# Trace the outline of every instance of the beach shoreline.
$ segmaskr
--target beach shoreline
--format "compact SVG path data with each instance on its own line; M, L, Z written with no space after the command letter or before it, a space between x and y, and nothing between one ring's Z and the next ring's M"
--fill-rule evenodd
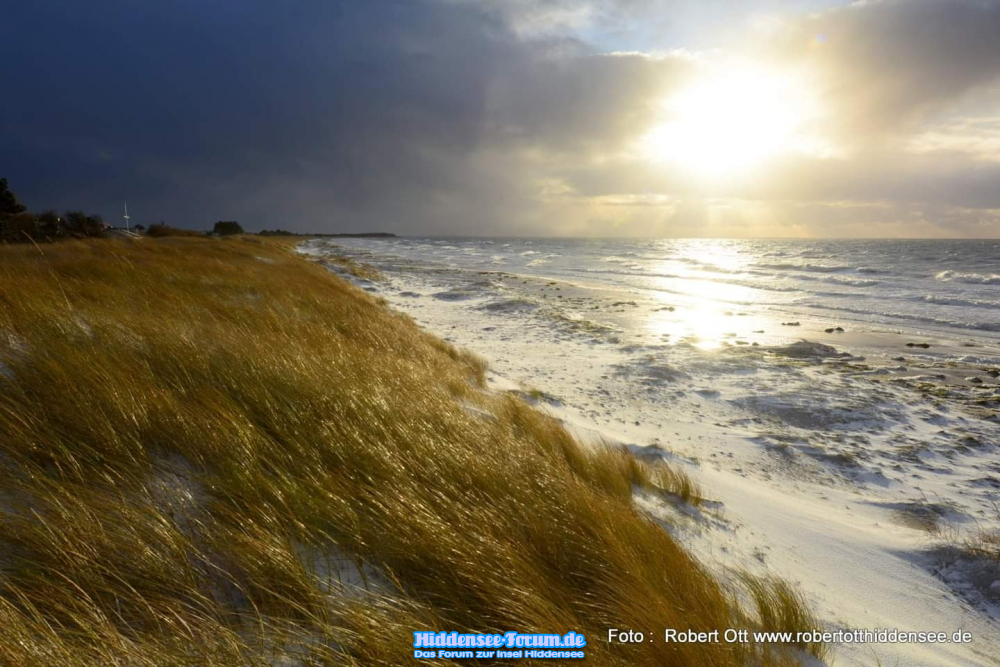
M489 384L496 390L517 392L560 419L583 440L623 443L640 457L661 458L683 466L705 489L711 503L698 519L678 522L676 512L640 495L635 501L654 517L659 516L705 562L723 572L742 567L787 577L804 590L828 628L969 629L977 639L969 645L834 646L838 664L869 664L874 654L884 663L982 665L996 649L1000 597L944 549L948 530L963 531L992 520L991 505L1000 484L991 459L1000 386L990 373L1000 362L1000 350L992 339L813 318L791 321L736 309L711 314L714 334L698 337L682 330L691 303L678 298L656 306L645 294L535 274L442 267L396 255L388 258L364 246L343 249L309 245L299 249L320 259L324 253L344 253L358 261L371 261L385 279L360 285L412 316L427 330L484 357L490 365ZM580 317L568 317L549 304L569 305Z

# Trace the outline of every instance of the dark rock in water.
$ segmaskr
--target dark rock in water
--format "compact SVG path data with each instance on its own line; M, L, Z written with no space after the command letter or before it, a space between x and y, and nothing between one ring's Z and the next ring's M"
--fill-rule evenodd
M901 362L905 362L906 358L902 356L892 357L893 362L894 361Z
M758 342L754 342L753 341L752 346L759 346L759 343Z
M911 342L906 344L907 347L915 348L920 347L918 348L928 349L931 345L927 343L913 343Z
M803 340L788 345L772 347L768 349L774 353L783 356L795 358L822 358L840 356L841 354L834 347L810 341Z
M800 323L796 321L797 322L792 322L782 323L782 326L800 326Z
M967 378L967 381L971 383L978 384L980 384L984 381L980 378L976 377L969 377L971 378Z
M845 330L841 327L839 326L835 328L835 331L840 332L844 332Z
M833 328L828 328L823 331L826 333L832 333L836 330Z
M994 369L992 369L987 371L987 375L994 378L1000 377L1000 370Z

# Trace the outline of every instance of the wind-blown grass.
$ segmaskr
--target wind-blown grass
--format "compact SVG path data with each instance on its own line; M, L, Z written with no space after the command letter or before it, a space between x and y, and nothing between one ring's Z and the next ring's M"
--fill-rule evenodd
M1000 507L995 507L996 514L993 528L989 528L981 526L970 535L966 536L962 541L962 550L973 557L986 560L1000 566Z
M583 632L592 664L717 665L794 663L797 653L747 645L606 645L607 627L632 628L659 636L665 627L702 630L733 627L797 630L772 624L812 622L800 602L781 587L772 589L786 607L771 615L746 610L665 531L633 507L636 487L692 497L690 482L680 471L648 468L622 449L582 447L556 422L513 397L485 393L482 361L418 330L413 322L277 242L171 238L0 248L0 665L74 665L401 664L411 660L414 630ZM767 583L752 592L757 600L767 599Z

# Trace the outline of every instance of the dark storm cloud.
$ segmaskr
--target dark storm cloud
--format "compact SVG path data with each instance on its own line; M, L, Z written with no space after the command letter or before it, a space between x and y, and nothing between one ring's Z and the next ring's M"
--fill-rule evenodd
M138 3L115 0L96 4L47 0L18 6L0 53L6 63L17 63L4 85L13 104L0 105L0 168L33 207L81 205L106 211L127 196L144 216L198 226L220 217L237 217L251 224L333 228L456 228L456 217L501 218L494 205L524 196L525 184L510 178L508 157L480 158L479 153L528 146L570 149L573 144L600 144L622 134L631 114L626 107L655 83L651 66L641 57L602 58L570 38L522 42L496 14L476 5L426 1L310 2L288 3L197 1Z
M163 3L106 2L97 4L46 1L15 8L12 36L0 46L5 63L18 62L6 87L15 104L2 106L4 171L14 183L22 182L25 195L45 202L107 206L107 199L146 197L169 216L198 220L235 212L258 223L286 223L277 216L303 214L308 207L302 191L265 195L269 189L301 179L324 191L321 199L358 209L387 197L386 190L435 189L448 175L433 174L434 156L421 156L422 150L461 156L478 142L484 102L482 83L511 46L502 29L472 11L414 2L304 3L183 2ZM247 210L243 202L271 209Z

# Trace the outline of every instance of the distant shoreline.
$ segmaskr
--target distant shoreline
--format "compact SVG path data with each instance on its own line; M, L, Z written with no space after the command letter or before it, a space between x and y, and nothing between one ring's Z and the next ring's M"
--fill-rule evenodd
M312 238L396 238L396 234L384 232L335 233L299 233L282 230L269 230L265 229L255 233L250 233L260 236L282 236Z
M317 234L309 234L309 236L326 237L355 238L395 238L397 234L382 232L363 232L359 233L337 233L325 234L321 233Z

